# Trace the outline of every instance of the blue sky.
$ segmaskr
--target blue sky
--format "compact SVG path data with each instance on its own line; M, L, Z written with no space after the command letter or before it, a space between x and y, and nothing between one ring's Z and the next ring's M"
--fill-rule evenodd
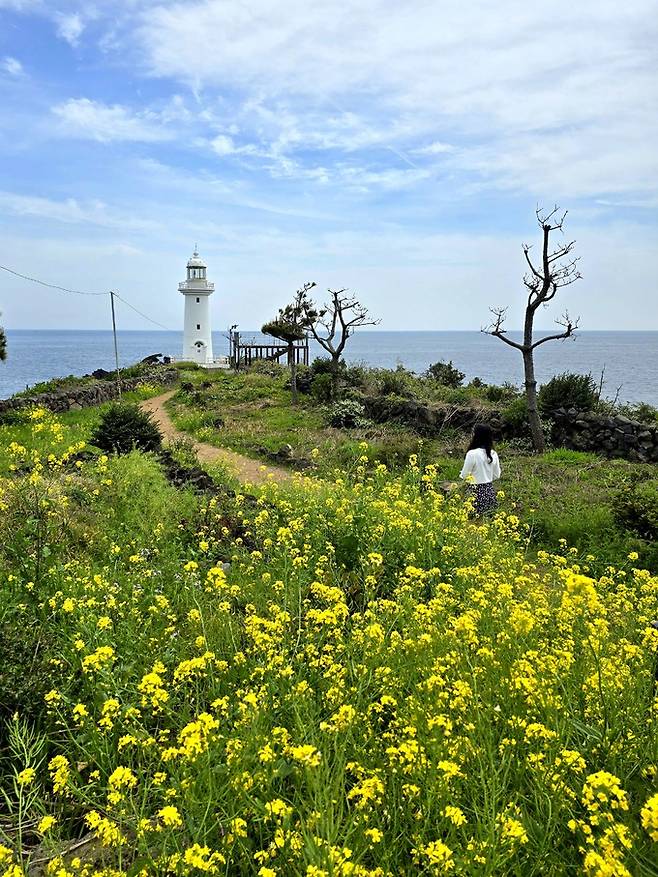
M196 241L217 286L212 305L215 326L259 327L305 281L354 289L387 329L478 329L487 319L489 305L509 305L511 327L519 325L523 301L521 242L539 242L533 213L537 204L568 207L567 236L576 239L583 277L538 322L547 328L563 307L580 316L583 328L658 329L656 262L658 203L658 0L532 3L513 0L468 3L374 0L319 2L260 0L197 0L193 2L0 0L0 263L58 284L95 291L114 288L164 325L179 328L183 305L176 287ZM104 328L107 324L106 303L40 289L0 273L0 311L8 328ZM136 314L123 310L122 328L147 328Z

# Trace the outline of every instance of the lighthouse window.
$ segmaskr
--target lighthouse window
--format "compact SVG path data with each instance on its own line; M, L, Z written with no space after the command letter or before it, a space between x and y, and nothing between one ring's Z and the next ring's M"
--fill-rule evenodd
M201 325L197 323L197 327L196 325L197 330L200 330L201 329Z
M198 297L196 297L196 303L200 303L200 298Z

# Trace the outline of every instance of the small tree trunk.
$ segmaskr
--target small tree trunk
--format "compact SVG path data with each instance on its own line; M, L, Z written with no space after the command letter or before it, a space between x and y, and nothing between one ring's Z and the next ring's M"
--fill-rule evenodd
M339 379L339 375L340 353L336 354L332 354L331 369L331 396L332 400L336 400L338 396Z
M523 356L525 383L525 388L529 423L532 439L534 449L539 453L543 453L545 449L545 440L539 416L537 401L537 383L535 378L533 352L532 349L527 348L523 350Z
M288 357L291 373L292 404L296 405L298 400L297 379L297 371L296 352L294 348L294 344L289 344L288 353Z

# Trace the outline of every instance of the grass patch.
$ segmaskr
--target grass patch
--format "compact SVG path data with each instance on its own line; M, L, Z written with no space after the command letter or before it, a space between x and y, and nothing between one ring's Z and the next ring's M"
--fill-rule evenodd
M179 392L167 405L176 425L197 439L267 461L269 455L288 443L293 449L293 457L314 462L308 471L322 478L331 478L337 469L350 468L363 452L395 471L404 470L411 455L416 455L421 466L432 464L441 480L458 481L468 436L449 430L439 437L425 439L401 424L373 424L345 431L326 426L326 407L303 395L297 408L292 408L284 369L271 375L257 372L212 374L184 373L181 380L191 383L191 389ZM504 474L499 486L505 495L501 505L530 525L534 547L558 551L564 540L584 555L597 555L600 565L622 562L630 552L638 552L642 562L652 569L658 569L658 553L651 542L618 523L613 510L614 496L637 477L655 478L653 466L603 459L593 454L564 449L553 449L540 456L525 454L505 442L499 446ZM491 388L460 388L456 390L437 387L435 393L444 397L468 391L473 397L491 395ZM406 386L411 379L406 373L394 373L395 381ZM379 370L365 380L380 380Z

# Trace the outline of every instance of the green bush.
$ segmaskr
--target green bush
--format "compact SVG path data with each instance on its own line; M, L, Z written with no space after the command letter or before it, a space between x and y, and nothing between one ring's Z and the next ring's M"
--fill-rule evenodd
M278 362L278 361L262 359L256 359L250 366L248 370L250 374L255 374L264 375L270 377L279 377L286 371L287 366Z
M332 376L328 373L317 373L312 381L311 391L313 396L318 402L325 403L330 402L332 398Z
M487 400L493 403L496 403L507 400L511 400L518 397L520 392L517 387L510 383L507 382L502 385L490 385L486 386L484 393Z
M371 379L371 370L363 363L347 365L342 375L341 379L348 388L364 390L368 387Z
M410 381L414 377L402 366L400 365L394 370L381 369L377 374L377 385L380 394L385 396L394 395L408 398L413 393L410 393Z
M162 436L157 426L149 413L145 412L136 404L114 403L102 414L100 421L90 438L92 444L109 453L126 454L136 448L143 451L151 451L158 450L162 443Z
M516 432L521 431L527 427L527 402L525 396L520 396L512 401L502 412L502 417L506 426Z
M583 375L566 372L555 376L540 388L538 396L538 406L541 413L547 415L559 408L574 408L580 411L593 409L598 401L598 391L591 374Z
M454 367L452 361L446 362L440 361L429 366L426 373L428 377L447 387L456 388L461 387L466 374Z
M355 428L363 426L368 423L364 410L363 405L357 401L352 399L345 399L335 402L330 408L328 414L328 422L330 426L337 428Z
M644 423L653 424L658 423L658 408L643 402L638 403L629 403L619 407L617 412L639 422Z
M329 357L324 357L320 356L315 358L311 364L311 369L314 376L322 374L331 374L332 370L332 359ZM339 362L339 371L345 371L346 367L344 360L340 359Z
M651 541L658 540L658 479L654 478L646 480L636 480L615 495L612 502L613 513L618 524L635 533L643 539Z
M309 366L300 363L297 368L296 382L298 391L304 394L310 394L312 391L312 386L314 378L313 372ZM288 381L288 386L290 386L290 381Z

